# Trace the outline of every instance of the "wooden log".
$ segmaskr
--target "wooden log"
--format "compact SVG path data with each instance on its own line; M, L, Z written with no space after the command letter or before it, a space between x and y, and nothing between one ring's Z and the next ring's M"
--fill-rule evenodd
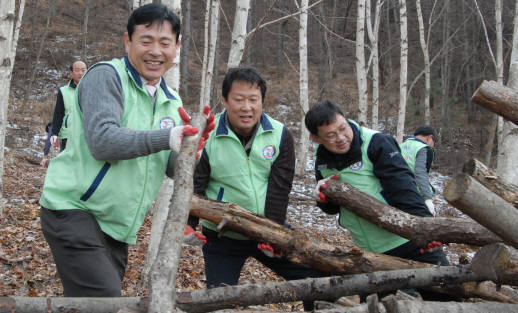
M474 313L485 313L489 312L494 313L501 313L518 312L518 304L510 304L494 302L465 303L459 302L436 302L428 301L396 300L391 306L392 310L386 310L391 313L406 313L423 312L444 313L463 313L467 312Z
M518 225L518 212L515 207L485 187L473 178L466 174L461 173L453 177L444 188L443 197L451 204L468 215L476 221L496 234L513 247L518 249L518 228L515 226Z
M341 182L336 180L330 180L326 188L323 192L329 201L343 206L357 215L393 233L408 239L420 246L424 246L431 241L438 241L444 243L461 243L480 246L502 241L503 240L479 224L469 220L457 218L426 218L414 216L383 203L345 182Z
M199 141L206 124L206 117L200 113L196 113L191 120L193 126L200 130L196 136L186 136L183 140L182 147L175 164L174 191L170 204L166 222L164 226L157 256L151 268L150 277L150 303L148 309L148 313L172 313L175 309L174 289L178 264L180 257L184 229L188 219L189 205L193 192L193 176L196 160L195 158Z
M463 172L471 176L487 188L508 202L512 204L518 209L518 186L515 185L507 181L496 173L490 169L477 159L471 159L463 165Z
M354 245L345 245L339 248L312 239L302 231L292 230L263 217L257 216L233 203L225 203L193 195L191 202L191 214L211 221L223 227L222 231L231 230L242 234L254 240L261 242L267 242L279 253L295 263L302 264L332 275L362 273L396 269L429 267L433 265L375 253L363 250Z
M53 298L37 297L0 297L0 313L45 313L54 312L95 313L109 313L118 312L120 309L125 308L141 313L146 312L148 305L148 299L139 297L97 298L91 298L57 297Z
M501 116L517 125L518 125L518 93L513 89L505 86L495 81L483 81L472 97L472 101Z

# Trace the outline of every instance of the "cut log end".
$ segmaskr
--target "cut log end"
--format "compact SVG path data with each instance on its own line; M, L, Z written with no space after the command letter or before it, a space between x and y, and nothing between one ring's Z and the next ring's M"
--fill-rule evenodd
M447 184L443 192L443 196L446 200L450 202L454 202L462 198L465 193L469 188L472 182L469 175L460 173L453 177Z

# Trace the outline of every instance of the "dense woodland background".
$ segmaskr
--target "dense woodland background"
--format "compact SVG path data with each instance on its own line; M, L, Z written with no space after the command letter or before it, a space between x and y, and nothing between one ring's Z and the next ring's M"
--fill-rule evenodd
M44 125L51 120L57 89L67 82L69 64L84 55L88 65L124 55L122 37L130 10L129 1L85 0L27 0L25 9L11 85L11 105L8 117L12 127L8 127L7 146L15 148L28 147L39 150L38 143L33 141L34 134L44 134ZM431 68L431 124L439 130L441 135L437 150L436 169L449 172L457 171L467 158L480 155L481 147L486 143L493 115L470 101L471 96L483 79L496 80L495 70L487 44L484 29L485 24L489 41L495 50L495 10L493 1L477 1L482 15L478 14L474 0L428 0L421 3L425 25L425 32L429 33L429 45L430 57L433 61ZM352 0L324 0L310 10L308 20L309 106L322 99L330 99L338 103L355 119L358 112L358 97L355 64L355 46L357 2ZM268 89L265 105L266 112L287 124L292 132L298 135L300 114L298 75L298 36L299 22L295 16L259 29L246 45L244 63L258 68L267 79ZM380 129L395 135L399 93L399 5L397 0L385 0L382 5L379 33L380 63ZM182 61L189 66L182 68L180 93L186 106L194 110L198 106L204 41L204 15L205 1L183 1ZM409 51L408 62L408 83L410 87L416 77L421 76L409 93L406 112L405 135L411 135L416 126L424 122L423 98L424 94L423 57L420 45L415 1L407 1ZM222 0L221 7L211 106L218 112L221 108L219 96L221 79L225 72L231 40L235 1ZM247 29L252 29L261 24L297 12L295 1L252 0ZM504 0L502 17L503 29L504 70L508 68L511 47L514 10L514 1ZM84 31L85 12L88 12L87 31Z

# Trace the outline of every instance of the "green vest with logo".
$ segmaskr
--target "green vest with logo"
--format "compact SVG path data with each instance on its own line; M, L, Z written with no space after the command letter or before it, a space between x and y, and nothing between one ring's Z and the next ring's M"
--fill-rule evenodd
M82 112L76 100L70 111L69 137L66 149L51 161L46 176L40 203L43 207L54 210L82 209L93 214L103 231L114 239L131 244L136 243L136 234L144 220L147 211L156 197L166 171L170 150L166 150L144 156L126 160L105 161L95 159L90 152L84 136ZM139 75L126 58L103 63L114 67L122 87L124 103L124 110L121 120L121 127L137 130L155 130L182 123L177 109L183 104L175 92L167 87L163 78L157 91L155 106L143 86Z
M414 137L410 137L400 145L402 155L409 166L413 173L415 173L415 165L417 154L422 148L432 149L433 153L433 148L417 139ZM433 195L434 194L433 187L429 186L430 193ZM419 186L417 187L420 192Z
M278 157L281 142L284 131L284 125L263 113L261 116L249 155L245 152L245 148L236 135L227 125L225 120L226 110L216 117L216 128L211 134L205 146L205 150L209 158L211 171L209 184L205 191L208 198L226 202L232 202L255 214L264 216L265 203L271 166ZM246 237L234 232L226 232L225 236L236 239L247 239ZM204 220L203 225L211 230L218 231L215 223Z
M64 110L64 115L62 125L60 131L58 135L60 138L64 139L68 138L68 130L67 132L68 124L68 117L69 113L77 98L76 89L73 85L73 80L67 85L60 88L61 93L63 98Z
M368 149L372 136L378 132L364 127L360 127L354 121L348 120L359 129L362 143L361 147L362 157L362 161L353 164L341 170L333 169L322 169L321 173L325 179L335 174L339 174L339 180L346 182L382 202L387 204L381 193L383 189L378 179L373 172L374 167L367 154ZM408 240L385 230L347 210L346 207L342 207L340 211L339 224L350 231L353 240L356 245L366 250L378 253L382 253L397 247L407 242Z

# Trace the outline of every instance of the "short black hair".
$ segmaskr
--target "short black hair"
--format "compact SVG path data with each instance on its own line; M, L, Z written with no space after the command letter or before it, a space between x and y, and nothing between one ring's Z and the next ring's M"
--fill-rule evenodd
M310 133L316 135L318 134L318 127L323 125L327 125L335 121L337 114L341 115L345 117L343 112L340 107L335 104L329 100L324 100L311 107L305 116L305 124Z
M172 26L172 31L176 36L176 41L178 43L181 29L181 23L179 17L171 10L166 6L160 3L151 3L140 7L134 10L130 16L128 20L127 26L127 30L130 41L137 25L145 25L148 27L157 22L161 26L165 21L169 21Z
M253 85L257 84L261 92L262 97L262 101L264 102L267 88L265 80L264 80L256 69L252 67L237 67L228 69L223 81L222 86L222 95L225 100L228 100L228 95L232 87L233 81L241 81L248 82Z
M69 66L69 70L72 71L73 71L73 64L79 61L80 61L86 64L87 63L81 60L76 60L72 62ZM88 66L87 67L88 69Z
M423 136L427 136L432 135L434 141L437 141L438 137L438 135L436 131L432 126L426 125L421 125L415 130L414 135L415 136L421 135Z

